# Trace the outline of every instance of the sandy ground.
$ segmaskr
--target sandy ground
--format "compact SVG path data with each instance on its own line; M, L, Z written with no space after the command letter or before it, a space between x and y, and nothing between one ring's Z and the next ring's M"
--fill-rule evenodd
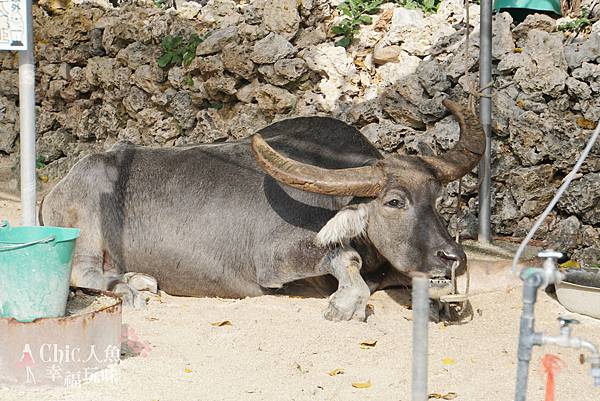
M146 310L125 310L123 319L150 347L149 355L130 357L121 360L118 383L87 383L78 388L0 388L0 400L36 401L47 400L107 401L266 400L379 400L401 401L410 400L411 356L411 311L395 301L397 294L378 292L369 299L375 312L365 322L330 322L321 318L327 299L266 296L240 300L180 298L166 295L151 300ZM521 304L521 292L507 272L507 263L488 263L471 261L474 272L473 290L479 293L471 297L474 313L473 320L461 325L430 324L429 392L442 394L456 393L456 400L481 400L506 401L513 400L518 326ZM600 401L600 388L592 388L589 366L579 364L579 351L546 347L536 350L532 361L528 400L544 400L545 380L541 372L540 358L545 353L557 354L566 364L556 377L556 401ZM556 334L558 330L557 317L568 312L553 299L543 292L537 304L537 330ZM575 327L575 334L600 345L600 321L577 315L582 324ZM15 203L0 201L0 216L17 223L19 214ZM371 382L369 388L353 388L352 382ZM226 320L232 324L216 328L211 323ZM376 341L375 346L365 349L360 344L364 341ZM331 376L327 373L342 368L345 373ZM488 276L483 274L484 268L490 268Z

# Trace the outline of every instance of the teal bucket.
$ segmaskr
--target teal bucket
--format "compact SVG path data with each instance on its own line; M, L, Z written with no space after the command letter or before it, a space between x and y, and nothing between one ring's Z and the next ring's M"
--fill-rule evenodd
M69 294L69 289L73 252L80 230L76 228L67 228L43 226L32 226L12 227L6 222L0 222L0 317L7 318L13 318L22 322L30 322L38 318L59 317L65 315L67 299Z

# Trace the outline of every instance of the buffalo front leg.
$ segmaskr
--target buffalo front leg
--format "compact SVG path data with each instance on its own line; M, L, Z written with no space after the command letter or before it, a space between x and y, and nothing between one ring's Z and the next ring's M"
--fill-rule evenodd
M330 296L328 306L324 313L326 319L335 321L348 320L352 319L362 321L366 321L366 308L368 299L370 295L370 290L361 275L360 270L362 263L360 256L356 251L342 249L335 257L331 259L329 266L330 272L338 281L338 290Z

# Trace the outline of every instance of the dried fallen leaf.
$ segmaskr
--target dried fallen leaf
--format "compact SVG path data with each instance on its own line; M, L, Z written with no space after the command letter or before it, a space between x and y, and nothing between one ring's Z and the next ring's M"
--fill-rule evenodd
M354 382L352 383L352 387L357 388L370 388L372 385L371 381L369 380L365 382Z
M450 393L443 394L443 395L439 393L432 393L428 395L428 399L439 399L450 400L454 399L458 397L458 394L453 392L448 392Z
M346 373L345 372L344 369L337 368L327 373L331 376L335 376Z
M232 324L229 320L225 320L223 321L219 321L210 323L210 325L216 327L231 326Z
M522 109L525 107L525 104L523 100L517 100L516 105L518 107Z
M580 127L586 129L595 129L596 127L596 122L593 121L585 118L584 118L581 117L576 119L576 124Z
M299 363L295 362L294 361L295 367L299 372L304 374L309 372L308 371L308 370L302 367Z
M360 348L365 349L369 349L375 347L376 343L377 345L377 340L365 340L360 343Z
M524 49L519 47L517 47L513 49L514 53L522 53Z
M560 268L572 268L577 269L581 268L580 264L575 260L569 260L559 265Z
M444 366L448 366L453 365L456 363L454 359L449 357L446 357L442 359L442 363Z
M184 372L187 373L192 373L192 369L188 368L184 368Z
M147 319L145 320L152 321L157 321L160 319L157 317L150 316L145 318Z

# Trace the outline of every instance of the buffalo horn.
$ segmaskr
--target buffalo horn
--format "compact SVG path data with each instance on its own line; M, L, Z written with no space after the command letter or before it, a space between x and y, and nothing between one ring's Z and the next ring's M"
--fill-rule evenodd
M477 118L470 113L465 113L460 105L445 98L443 101L444 106L452 113L459 124L460 130L460 138L458 142L452 149L437 157L423 157L424 161L434 168L437 178L443 183L447 183L462 177L472 170L478 163L485 151L485 135L480 123Z
M255 134L251 141L253 152L260 167L276 180L289 186L305 191L330 195L345 196L374 197L378 195L383 187L385 179L382 169L378 165L343 169L325 169L293 160L277 152L264 140L260 134Z

